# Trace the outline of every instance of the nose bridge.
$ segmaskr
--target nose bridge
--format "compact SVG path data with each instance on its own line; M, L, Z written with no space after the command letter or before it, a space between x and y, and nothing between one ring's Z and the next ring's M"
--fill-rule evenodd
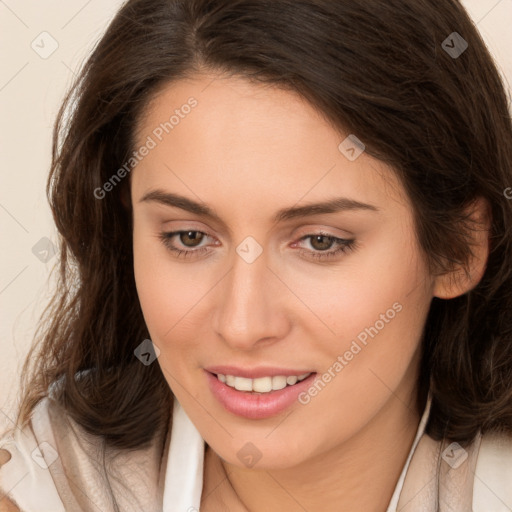
M255 239L248 237L236 247L231 270L223 281L223 292L219 303L216 309L216 331L229 344L240 349L248 349L263 338L281 336L277 322L283 311L278 311L278 304L272 297L274 286L270 281L275 278L267 267L268 261L267 254Z

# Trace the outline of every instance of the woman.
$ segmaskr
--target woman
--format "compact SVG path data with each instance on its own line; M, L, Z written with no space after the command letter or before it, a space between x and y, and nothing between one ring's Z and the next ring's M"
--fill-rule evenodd
M512 346L510 342L512 209L505 190L512 184L512 129L505 91L492 58L458 0L402 1L130 0L122 7L91 56L60 111L55 130L49 199L62 240L59 294L49 310L41 343L27 361L18 428L4 435L0 487L6 495L0 506L24 510L302 511L306 510L423 511L512 511Z

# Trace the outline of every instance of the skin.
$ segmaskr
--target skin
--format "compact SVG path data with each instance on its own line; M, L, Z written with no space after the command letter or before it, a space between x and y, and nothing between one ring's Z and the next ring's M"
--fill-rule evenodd
M487 256L486 231L479 233L470 278L431 277L415 236L412 207L392 169L363 152L354 162L346 158L337 147L348 136L333 127L313 107L292 92L220 75L200 75L165 86L155 97L137 126L137 146L192 95L199 104L153 148L129 175L133 213L134 270L140 301L151 338L160 351L158 360L169 386L207 443L201 510L219 510L222 504L233 510L269 511L342 510L385 511L413 441L426 400L416 400L421 336L432 297L451 298L475 287L483 272ZM210 392L203 368L221 363L249 367L271 365L325 373L363 330L373 325L396 302L403 307L306 406L297 402L278 416L257 420L244 419L226 411ZM273 215L282 208L323 201L340 196L373 205L379 210L347 210L274 222ZM140 201L148 192L158 189L205 203L217 212L221 222L155 201ZM338 244L303 237L321 232L344 239L355 239L356 247L322 263L307 254L336 250ZM195 230L208 234L195 240L174 236L172 245L183 250L208 249L198 256L179 258L158 238L162 232ZM236 247L249 235L262 247L263 253L250 265L236 253ZM262 455L255 467L245 467L236 454L247 442L253 443ZM484 204L474 214L484 216Z
M0 512L19 512L20 509L11 501L7 498L3 498L0 502Z
M10 500L6 497L3 497L0 501L0 512L19 512L19 508ZM6 450L0 448L0 467L8 462L11 458L10 453Z

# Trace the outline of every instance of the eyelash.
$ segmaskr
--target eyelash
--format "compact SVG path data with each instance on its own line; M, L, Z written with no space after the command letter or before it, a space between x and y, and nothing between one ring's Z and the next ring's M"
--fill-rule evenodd
M355 249L356 243L354 239L343 239L336 237L324 232L317 232L319 233L309 234L299 238L299 242L309 238L320 236L325 237L339 245L338 249L327 251L314 251L303 249L298 249L301 255L307 254L306 258L311 258L320 261L326 261L331 260L344 253L347 253ZM203 253L209 249L205 247L192 250L186 250L178 249L171 245L171 239L178 235L189 232L198 233L208 236L208 234L197 230L179 230L181 231L163 232L158 235L160 239L167 249L173 252L179 258L187 258L193 255L197 256Z

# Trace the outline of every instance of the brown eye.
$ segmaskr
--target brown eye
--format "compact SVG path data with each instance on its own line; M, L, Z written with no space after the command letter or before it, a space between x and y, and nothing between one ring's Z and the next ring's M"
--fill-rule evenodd
M306 249L303 248L299 249L299 254L306 259L311 259L320 262L332 261L340 258L342 254L347 253L356 247L355 239L344 239L322 232L315 233L303 236L300 240L301 242L307 240L310 248Z
M197 231L184 231L179 234L180 243L187 247L196 247L201 242L204 237L204 233Z
M324 251L330 249L335 241L334 237L327 236L323 235L315 235L310 237L310 241L311 245L315 250Z
M210 238L208 234L197 230L179 230L181 231L165 232L161 232L158 236L166 248L170 250L176 257L185 258L197 257L201 254L204 254L209 251L208 246L200 246L201 242L206 238Z

